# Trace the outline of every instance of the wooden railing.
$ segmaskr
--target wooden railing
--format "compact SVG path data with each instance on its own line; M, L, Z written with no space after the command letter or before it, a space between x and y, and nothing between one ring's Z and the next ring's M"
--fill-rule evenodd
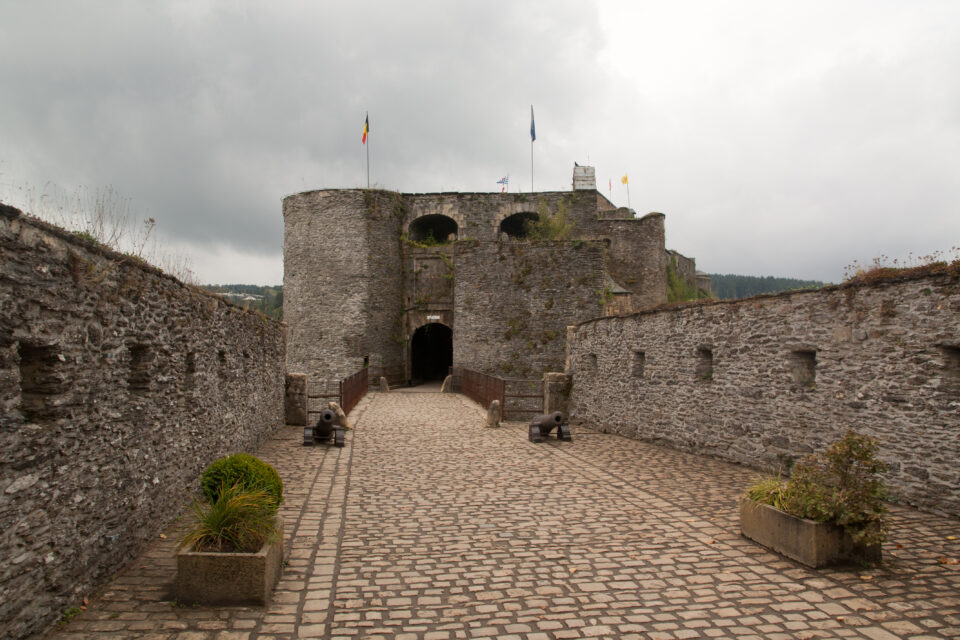
M348 414L367 393L369 384L368 367L363 369L340 381L340 404L345 414Z
M486 409L493 400L497 400L502 408L504 404L504 397L505 385L502 379L469 369L461 369L461 384L463 393Z
M493 400L498 400L501 408L501 414L505 420L524 420L543 413L543 380L506 379L500 378L464 368L459 370L461 377L461 391L484 408L488 407Z
M318 414L327 408L326 401L335 399L347 415L367 393L369 384L368 368L364 368L342 380L316 381L315 384L322 384L324 392L308 395L308 422L312 423L309 418L309 414ZM329 391L333 383L337 383L337 391ZM318 408L310 401L321 401Z

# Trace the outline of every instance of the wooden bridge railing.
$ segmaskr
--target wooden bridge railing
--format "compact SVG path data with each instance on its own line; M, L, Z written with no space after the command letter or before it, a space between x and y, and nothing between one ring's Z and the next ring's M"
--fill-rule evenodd
M365 367L344 379L338 381L332 380L322 380L324 392L307 395L308 401L336 399L346 415L351 411L367 392L369 387L369 369ZM325 402L320 408L313 409L308 406L308 423L310 414L318 414L326 408ZM337 391L335 392L329 390L332 382L337 382Z
M504 380L469 369L461 369L461 378L462 392L486 409L494 399L499 401L502 409L504 402Z
M462 394L463 393L486 409L493 400L499 400L502 414L506 420L508 415L515 415L514 420L537 415L543 412L543 382L538 380L504 379L464 368L460 369Z

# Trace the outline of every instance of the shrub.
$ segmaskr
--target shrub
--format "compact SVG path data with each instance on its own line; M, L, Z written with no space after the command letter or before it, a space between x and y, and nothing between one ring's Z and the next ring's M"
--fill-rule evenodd
M240 488L249 491L263 491L270 499L272 514L282 501L283 484L276 470L270 465L248 454L238 453L214 461L203 472L200 482L203 494L211 503L216 502L223 487L231 487L238 484Z
M276 507L272 496L263 490L247 490L238 482L232 485L221 484L215 499L208 502L194 500L191 508L193 520L192 526L180 541L180 548L189 546L198 551L235 552L258 552L264 544L275 540L278 532L274 517Z
M877 458L878 440L849 430L841 440L834 443L821 453L806 456L795 465L789 482L784 486L778 479L772 478L759 482L748 490L747 495L750 499L772 505L792 515L841 526L855 541L869 545L882 543L886 538L887 527L884 515L886 511L886 487L879 474L887 470L887 464Z
M783 498L784 486L778 477L769 477L760 480L749 488L746 493L747 497L751 500L776 507L778 509L784 510L783 503Z

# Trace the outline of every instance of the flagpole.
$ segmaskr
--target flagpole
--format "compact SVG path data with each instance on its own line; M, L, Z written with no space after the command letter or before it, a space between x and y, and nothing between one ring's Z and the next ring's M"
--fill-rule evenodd
M530 127L531 141L531 193L535 192L534 191L534 153L533 144L536 139L535 129L534 112L532 104L531 106L531 123Z
M365 145L366 149L367 178L367 188L370 189L370 170L369 155L370 143L369 138L368 115L368 111L366 115L367 131L367 137L368 139Z
M627 186L628 204L628 208L631 208L630 197L629 180L626 185Z

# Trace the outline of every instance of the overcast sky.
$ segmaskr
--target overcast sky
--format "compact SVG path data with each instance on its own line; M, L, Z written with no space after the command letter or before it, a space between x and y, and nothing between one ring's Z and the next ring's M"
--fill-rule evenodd
M373 185L405 192L500 191L496 181L509 173L511 191L531 190L530 104L535 108L534 187L538 190L569 190L574 162L596 166L599 188L618 205L627 205L628 193L620 178L629 174L629 205L639 213L665 212L668 246L694 258L706 272L772 275L840 281L846 264L950 250L960 241L960 1L639 1L387 2L27 1L0 0L0 199L31 210L52 193L111 188L139 214L157 219L156 236L165 249L188 256L200 282L276 284L282 281L282 197L302 190L366 186L363 116L370 111L370 172Z

